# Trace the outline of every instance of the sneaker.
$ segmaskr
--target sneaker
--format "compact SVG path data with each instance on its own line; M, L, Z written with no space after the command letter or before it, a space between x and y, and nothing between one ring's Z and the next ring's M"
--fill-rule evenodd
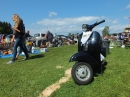
M7 64L11 64L15 62L14 61L11 61L7 62Z

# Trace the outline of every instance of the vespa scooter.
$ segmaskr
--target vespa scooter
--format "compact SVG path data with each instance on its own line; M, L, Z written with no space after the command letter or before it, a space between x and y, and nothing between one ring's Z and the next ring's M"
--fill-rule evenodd
M101 20L103 21L97 22L91 25L85 24L82 25L82 28L83 32L79 35L78 44L78 52L71 56L70 60L69 61L69 62L73 62L73 61L77 62L73 65L71 72L72 77L75 83L81 85L85 85L90 83L94 77L94 69L96 66L101 67L101 74L102 72L102 65L104 64L106 55L106 48L102 46L102 39L100 35L97 31L92 31L93 28L98 25L104 22L105 22L105 20Z

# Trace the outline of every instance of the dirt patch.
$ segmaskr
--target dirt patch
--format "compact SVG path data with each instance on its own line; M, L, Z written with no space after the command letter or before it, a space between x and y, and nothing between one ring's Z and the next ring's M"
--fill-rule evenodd
M55 91L60 88L60 84L67 82L71 76L71 68L65 71L65 77L63 77L57 82L48 87L44 90L43 91L39 96L40 97L48 97Z
M56 66L57 69L63 68L63 66Z

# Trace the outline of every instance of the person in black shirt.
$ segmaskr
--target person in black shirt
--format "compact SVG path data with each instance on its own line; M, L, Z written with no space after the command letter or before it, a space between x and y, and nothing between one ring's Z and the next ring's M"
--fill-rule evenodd
M12 17L13 22L14 20L14 25L13 30L17 31L16 32L15 34L14 32L14 36L13 34L14 38L12 38L11 42L12 41L14 41L13 39L14 39L15 38L14 47L14 49L13 56L11 61L7 62L7 64L13 64L11 63L15 62L15 60L17 53L17 47L19 46L25 54L26 58L22 60L26 60L29 59L29 55L27 51L24 47L23 44L25 32L24 31L24 27L23 20L18 16L20 15L14 14Z
M31 37L29 29L25 34L26 41L27 40L28 40L29 37Z

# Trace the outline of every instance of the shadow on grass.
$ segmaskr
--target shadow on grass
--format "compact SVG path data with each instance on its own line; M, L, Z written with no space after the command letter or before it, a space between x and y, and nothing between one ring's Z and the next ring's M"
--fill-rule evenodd
M107 63L106 61L103 66L102 64L102 68L101 66L96 66L93 71L94 71L93 77L94 76L92 80L91 80L89 84L90 84L94 81L94 77L96 77L100 75L104 75L103 74L106 68L105 65L106 67Z
M36 55L31 55L29 58L29 60L36 59L36 58L40 58L44 57L44 54L38 54ZM18 60L18 62L24 61L22 60Z
M44 57L44 54L39 54L31 56L30 55L30 59L34 59Z
M106 68L107 62L105 62L104 65L100 66L96 66L94 69L94 77L97 77L100 73L100 75L104 75L103 74Z

